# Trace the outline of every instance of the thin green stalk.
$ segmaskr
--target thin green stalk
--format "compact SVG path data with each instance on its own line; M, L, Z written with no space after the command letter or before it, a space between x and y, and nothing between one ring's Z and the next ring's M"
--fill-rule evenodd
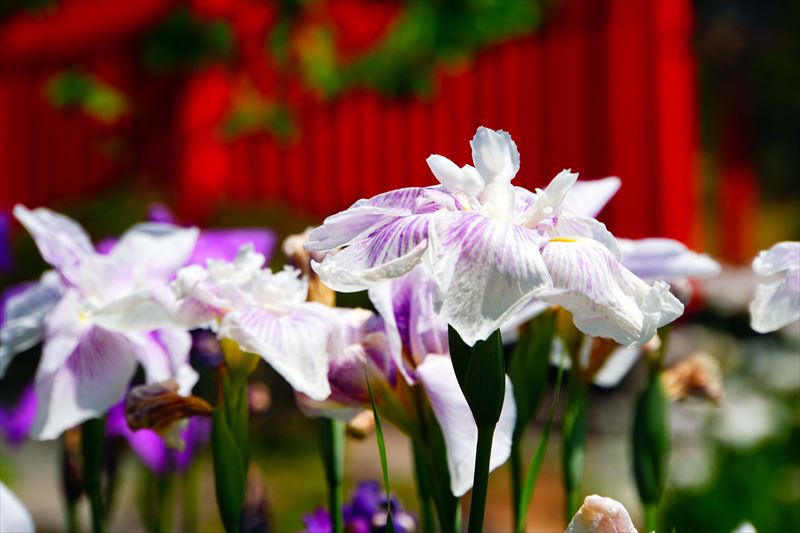
M182 527L183 531L198 531L198 526L197 522L199 489L199 461L194 461L188 468L183 476L182 499Z
M422 521L422 533L435 533L434 515L431 486L431 482L428 475L427 466L425 462L424 453L420 446L415 442L413 448L413 452L415 468L415 477Z
M582 383L577 374L572 373L563 428L563 451L562 455L563 469L563 478L566 495L565 517L568 524L580 506L579 488L582 477L586 454L586 428L588 407L586 386Z
M84 487L90 501L92 524L93 533L102 533L104 529L104 514L102 494L102 453L105 435L105 417L88 420L82 424L82 443L83 475Z
M468 533L480 533L483 529L483 524L488 488L488 483L490 464L492 441L496 425L488 425L484 426L478 426L478 436L473 487L468 527Z
M510 475L513 512L512 516L514 521L513 526L515 531L519 531L521 526L519 519L522 505L522 463L523 461L521 448L519 440L514 440L512 444L510 456Z
M553 398L546 423L543 430L537 450L527 472L524 488L520 499L519 506L515 520L515 532L520 533L525 529L527 512L530 506L541 468L546 452L553 421L559 398L563 374L563 365L560 365L554 389Z
M644 504L645 522L645 528L648 533L652 532L656 532L658 529L658 508L657 504Z
M375 422L376 440L378 446L385 491L387 499L391 499L391 494L388 471L388 463L382 426L369 379L367 368L365 362L364 367L365 378L369 395L372 410ZM391 510L391 506L387 506L386 529L387 533L394 533L395 531Z
M342 533L344 529L342 509L343 501L343 477L345 433L345 425L342 421L321 417L318 421L318 430L321 454L325 471L328 490L329 511L332 522L332 532L337 533Z
M67 527L67 531L70 533L77 533L80 529L76 509L76 505L68 503L66 507Z

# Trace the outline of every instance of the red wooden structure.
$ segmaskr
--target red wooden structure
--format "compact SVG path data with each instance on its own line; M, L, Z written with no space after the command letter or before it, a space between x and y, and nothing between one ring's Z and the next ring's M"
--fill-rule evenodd
M478 124L510 131L516 140L523 158L517 183L529 187L542 186L563 167L580 171L585 179L619 174L624 186L603 217L614 232L626 237L665 236L693 242L698 218L696 159L698 153L695 66L690 46L692 15L691 0L571 0L560 5L538 33L484 50L471 65L439 72L436 95L429 100L389 100L373 93L350 93L327 104L297 84L288 86L289 99L299 118L300 136L286 145L263 133L228 142L219 135L220 125L242 78L235 68L248 69L265 85L275 77L263 58L263 36L275 19L263 2L199 0L193 6L229 18L234 26L242 57L236 68L214 67L177 79L158 79L144 75L132 54L133 38L169 8L167 0L116 3L72 0L45 17L17 16L0 28L0 208L5 210L17 202L36 205L95 192L132 176L174 188L181 212L198 220L220 199L278 202L322 216L344 208L358 198L405 185L432 184L424 158L438 152L464 164L469 160L468 142ZM135 112L115 125L104 125L82 115L52 109L42 96L42 85L51 73L77 63L128 94ZM365 32L342 32L358 42L377 38L382 30L371 31L367 21ZM336 8L356 13L370 2L351 0ZM381 28L391 21L385 9L373 17Z

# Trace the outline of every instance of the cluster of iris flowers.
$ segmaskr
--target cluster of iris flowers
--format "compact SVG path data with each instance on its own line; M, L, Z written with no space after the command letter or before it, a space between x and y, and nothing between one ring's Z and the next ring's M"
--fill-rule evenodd
M523 469L520 442L542 399L551 360L557 365L556 396L565 366L570 368L562 452L567 508L572 530L603 531L601 522L627 528L631 518L614 501L592 496L579 511L578 486L583 466L588 385L617 383L642 353L648 358L648 381L636 404L634 425L634 472L650 530L655 528L668 451L665 397L661 378L666 335L658 332L683 314L687 280L716 275L718 263L669 239L620 240L595 218L621 185L616 177L584 182L568 169L534 192L511 184L521 160L510 134L480 127L471 141L473 164L461 166L436 154L427 160L438 185L394 190L357 202L318 227L283 243L290 264L276 272L264 267L273 247L272 233L261 230L206 230L178 226L161 212L115 239L94 245L77 222L45 208L15 207L14 216L29 232L52 271L6 294L0 332L0 378L15 356L40 343L43 350L35 377L16 410L0 411L0 427L10 440L55 438L81 427L83 486L91 502L94 531L102 531L105 523L98 444L107 434L125 437L146 465L159 475L187 469L198 446L210 441L220 515L228 532L243 528L249 456L247 378L262 358L293 387L302 412L320 419L320 441L330 493L329 507L304 518L309 531L461 530L460 498L472 489L468 530L481 531L489 472L512 458L512 522L522 532L554 414L551 407L544 435L529 468ZM764 279L751 306L753 329L763 333L800 319L800 243L784 242L757 256L752 267ZM385 494L375 482L358 487L354 502L344 505L341 497L344 426L366 413L373 416L383 461ZM397 426L413 442L421 517L412 517L390 494L380 420ZM191 393L199 375L189 362L194 338L222 356L205 358L218 368L219 396L214 406ZM3 486L3 530L30 530L34 525L21 503ZM366 291L375 311L335 307L335 292ZM581 516L609 515L590 529L581 529ZM140 366L145 383L132 382Z

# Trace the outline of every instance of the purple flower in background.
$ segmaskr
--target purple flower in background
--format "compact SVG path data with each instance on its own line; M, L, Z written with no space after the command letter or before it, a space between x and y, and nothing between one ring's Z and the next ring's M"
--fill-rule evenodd
M437 287L435 309L469 345L486 338L536 298L571 311L576 326L586 334L612 338L622 344L644 344L663 326L681 315L683 307L662 281L651 285L638 278L620 263L620 251L613 236L594 217L619 186L617 177L576 185L578 175L564 169L545 189L532 192L511 183L520 166L519 151L508 133L479 127L471 142L474 166L460 166L439 155L431 155L427 161L440 186L398 189L356 203L347 210L332 216L310 234L307 250L321 252L345 248L312 265L324 283L334 289L345 292L359 291L403 275L421 263L428 264Z
M0 272L6 273L10 272L13 266L13 261L11 244L10 225L11 227L9 214L5 211L0 211Z
M262 254L268 262L276 244L276 236L271 230L263 228L215 228L200 230L193 252L186 263L187 265L196 264L204 266L209 259L224 261L233 261L239 249L246 244L251 244L256 252ZM147 220L151 222L175 224L175 219L171 212L164 204L154 203L149 207ZM98 253L107 254L119 240L113 236L99 241L96 246Z
M108 255L97 254L84 230L75 221L44 208L32 210L18 204L13 213L33 237L43 257L56 270L43 274L41 282L8 300L0 335L0 378L14 355L44 340L41 358L35 380L36 387L37 415L31 435L39 439L51 439L83 421L104 413L122 397L139 363L143 366L149 383L175 379L180 382L183 394L187 394L198 377L187 362L191 336L181 328L164 328L146 332L109 328L99 324L99 317L118 308L129 309L129 302L165 286L192 253L198 230L152 223L138 225L124 234Z
M30 384L24 390L18 399L15 405L8 407L0 406L0 434L3 434L6 441L13 445L19 444L28 438L36 415L36 397L34 385Z
M107 421L107 433L111 436L124 437L134 452L151 471L160 476L173 472L181 472L186 470L191 464L201 447L208 442L210 435L210 419L198 416L189 418L179 434L184 444L183 450L172 449L157 432L149 429L131 430L126 420L124 403L120 403L109 411Z
M395 529L399 533L413 533L417 528L416 518L411 514L405 511L400 501L393 495L388 501L377 481L365 481L358 484L349 502L343 506L343 517L345 530L349 533L368 533L385 531L387 509L391 508ZM304 515L303 520L306 527L303 533L332 533L332 524L329 513L324 508L317 508L314 512Z

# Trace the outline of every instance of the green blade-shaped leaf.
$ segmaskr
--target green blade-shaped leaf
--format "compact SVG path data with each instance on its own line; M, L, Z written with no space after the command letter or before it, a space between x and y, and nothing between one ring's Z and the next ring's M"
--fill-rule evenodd
M524 530L525 524L525 518L530 505L547 448L550 433L559 398L564 368L562 364L559 367L551 405L549 410L548 417L535 454L528 469L518 511L517 522L517 531L520 533Z
M463 391L476 423L479 427L484 426L494 426L499 420L505 396L505 364L500 331L496 329L487 340L476 342L471 354L464 382Z
M388 465L384 438L380 419L372 391L366 366L365 363L364 368L365 378L367 385L371 406L375 420L376 438L379 450L383 478L385 490L388 501L391 497L388 470ZM387 506L386 529L387 532L394 533L395 529L393 523L390 504Z
M212 417L212 432L211 439L217 500L221 517L227 532L238 531L239 519L244 504L246 481L246 472L243 468L244 461L240 450L231 431L223 408L216 408Z
M517 409L517 415L513 439L514 443L520 439L527 425L537 412L547 386L553 338L555 331L555 312L547 311L533 319L517 343L511 355L509 364L508 373L514 387L514 393Z

